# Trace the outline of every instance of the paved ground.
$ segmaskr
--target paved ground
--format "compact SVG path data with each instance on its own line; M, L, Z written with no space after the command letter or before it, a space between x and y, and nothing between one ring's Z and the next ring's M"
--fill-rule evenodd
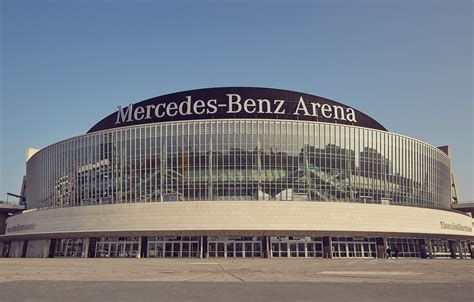
M0 301L109 301L300 301L451 301L474 301L474 260L433 260L411 259L386 260L380 259L195 259L12 259L0 258Z

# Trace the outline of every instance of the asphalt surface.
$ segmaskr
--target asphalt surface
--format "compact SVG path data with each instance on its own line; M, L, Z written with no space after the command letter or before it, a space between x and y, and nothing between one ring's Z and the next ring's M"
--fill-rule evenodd
M370 259L12 259L0 258L0 301L89 301L262 301L431 301L474 301L474 260Z

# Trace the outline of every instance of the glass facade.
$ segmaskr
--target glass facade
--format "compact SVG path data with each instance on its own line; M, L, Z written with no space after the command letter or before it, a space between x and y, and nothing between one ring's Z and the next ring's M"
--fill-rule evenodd
M451 252L451 247L448 240L440 239L431 239L430 241L433 258L445 258L447 259L452 257Z
M233 237L208 237L208 253L209 257L224 257L228 258L239 257L249 257L247 258L262 257L262 237L257 236L249 237L235 236Z
M286 237L271 237L270 241L271 245L271 253L272 257L279 257L302 258L321 258L323 255L323 243L321 237L309 237L291 236Z
M53 257L87 257L87 249L90 257L112 258L137 257L159 258L259 258L268 256L274 258L324 258L323 238L327 239L328 256L334 258L367 258L388 257L384 250L389 246L392 251L392 258L395 258L395 248L399 250L398 257L449 259L453 258L464 259L472 259L470 241L460 240L450 240L435 238L426 239L403 237L387 237L382 247L383 253L379 255L377 238L369 237L322 237L300 236L274 236L270 237L254 236L157 236L143 237L64 238L55 240ZM420 246L427 242L426 250ZM384 238L378 238L382 243ZM6 245L7 250L10 245Z
M83 238L66 238L62 239L57 239L55 244L54 257L80 257L82 256L84 240Z
M401 257L413 257L420 258L421 256L419 239L413 238L387 238L387 244L391 249L393 251L397 248L399 252L398 256ZM394 256L395 254L391 255Z
M375 238L368 238L360 237L362 238L348 237L331 237L332 251L332 256L335 258L343 258L347 257L352 258L377 258L377 247Z
M199 237L178 237L148 237L148 241L147 246L148 251L147 256L153 258L153 257L160 258L179 258L200 257L200 244Z
M210 200L271 200L374 203L445 209L450 209L450 163L448 157L437 148L417 140L389 132L343 125L314 122L275 120L205 120L162 123L107 130L80 136L57 143L38 152L27 162L27 208L82 206L100 204Z
M469 259L472 259L472 257L470 243L467 241L462 240L459 242L460 246L460 250L457 251L457 257L461 258L462 257Z
M137 257L139 245L139 237L105 237L100 239L96 242L95 253L95 258L113 258L117 257L122 258L133 258Z

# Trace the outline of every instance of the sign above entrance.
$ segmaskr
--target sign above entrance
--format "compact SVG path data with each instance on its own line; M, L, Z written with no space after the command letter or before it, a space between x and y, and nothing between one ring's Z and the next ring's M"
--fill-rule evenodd
M331 100L308 94L285 90L266 88L238 87L224 87L222 88L212 88L193 90L164 95L126 106L119 106L116 112L109 115L91 128L88 133L109 129L143 124L187 120L220 119L264 119L301 120L333 123L351 125L387 131L381 124L363 113L353 108Z

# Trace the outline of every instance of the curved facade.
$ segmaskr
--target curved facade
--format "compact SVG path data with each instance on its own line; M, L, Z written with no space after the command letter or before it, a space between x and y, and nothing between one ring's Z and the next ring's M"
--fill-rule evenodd
M52 257L359 257L384 257L386 247L396 248L405 257L471 257L472 216L451 210L451 176L449 156L442 150L419 140L390 132L369 116L344 104L299 92L262 88L229 87L186 91L163 96L122 107L99 122L86 134L62 141L40 150L27 161L26 188L26 212L7 218L6 234L0 236L0 242L6 242L9 256Z
M250 120L204 120L202 121L176 122L135 126L88 134L57 143L38 152L27 164L27 194L30 207L54 207L143 202L214 200L269 200L330 201L376 203L446 209L450 209L450 166L448 157L439 149L414 139L383 131L344 125L302 121Z

